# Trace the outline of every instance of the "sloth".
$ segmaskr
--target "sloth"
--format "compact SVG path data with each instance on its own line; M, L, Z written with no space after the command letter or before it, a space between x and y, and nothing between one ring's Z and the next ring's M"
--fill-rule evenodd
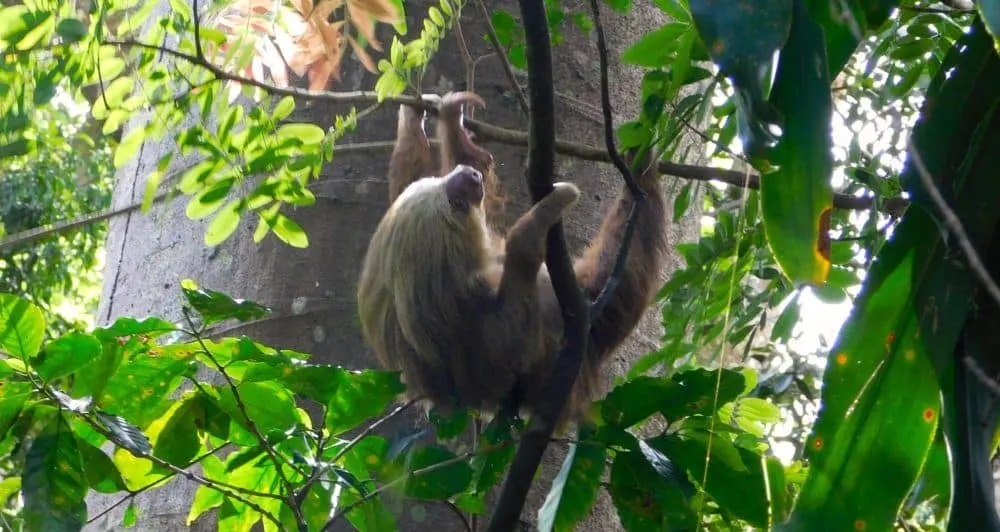
M397 136L388 171L390 206L374 232L365 257L358 286L357 301L363 336L383 368L401 372L408 396L444 408L465 407L491 413L510 401L527 412L536 411L551 377L563 340L562 316L544 261L547 232L579 198L579 189L571 183L556 183L551 192L522 215L505 235L494 229L493 214L501 208L492 154L474 142L463 124L463 104L483 106L484 101L471 91L445 94L438 102L437 135L440 141L438 169L432 169L431 147L424 130L424 110L402 104L398 113ZM646 196L636 218L629 250L616 291L592 326L582 367L561 419L586 420L589 406L601 384L601 365L634 329L658 288L667 250L666 209L654 165L647 162L635 179ZM574 263L576 278L590 301L595 301L612 273L633 199L626 187L607 213L597 235Z

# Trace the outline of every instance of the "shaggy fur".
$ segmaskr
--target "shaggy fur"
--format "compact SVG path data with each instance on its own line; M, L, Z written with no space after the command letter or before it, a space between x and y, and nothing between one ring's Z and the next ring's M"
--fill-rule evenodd
M431 156L421 112L405 105L400 108L396 146L390 162L389 189L391 204L371 240L359 283L358 304L364 336L384 368L402 371L409 396L424 398L439 406L465 406L493 412L501 400L512 396L529 410L536 406L553 370L562 340L562 318L544 262L546 234L580 195L574 184L558 183L550 194L519 218L505 239L491 229L490 216L503 202L498 199L492 154L474 143L462 125L462 104L483 104L473 93L450 93L440 101L437 134L441 141L439 177L428 177ZM651 164L636 178L647 197L639 214L624 273L600 320L593 324L586 358L563 418L581 418L598 388L602 363L634 329L657 288L666 253L666 207ZM606 216L599 233L575 264L577 278L591 300L597 297L612 271L632 199L626 189Z

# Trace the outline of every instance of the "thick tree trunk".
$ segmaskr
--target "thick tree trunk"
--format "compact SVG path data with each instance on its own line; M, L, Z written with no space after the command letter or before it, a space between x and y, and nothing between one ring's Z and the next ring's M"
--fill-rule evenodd
M267 344L313 353L317 362L335 363L357 368L372 367L376 363L361 341L355 313L354 293L360 265L370 237L386 206L386 152L338 156L314 185L317 205L288 213L308 231L310 248L297 251L270 236L258 246L252 240L253 225L245 222L233 236L215 250L203 246L204 223L187 220L184 200L156 207L150 215L135 214L110 221L104 293L98 321L106 323L120 316L158 315L179 319L179 281L190 277L202 286L262 303L275 310L270 319L226 334L245 334ZM567 41L555 50L557 98L560 137L602 146L598 61L593 39L568 26L563 29ZM585 195L571 213L566 227L574 250L596 233L602 215L621 187L620 177L611 166L559 158L558 178L578 183ZM605 24L612 49L612 99L618 121L637 115L641 74L617 64L619 54L639 36L664 22L662 14L651 4L635 4L628 17L605 12ZM527 123L495 56L480 61L475 74L475 90L488 101L488 109L477 111L476 118L505 127L525 129ZM182 530L196 485L177 478L167 486L137 496L141 530ZM523 148L487 145L494 152L507 197L507 216L522 214L529 204L523 172L527 152ZM173 143L145 143L136 161L119 172L114 197L116 207L140 200L146 178L164 153L174 148ZM465 88L466 72L457 39L448 38L425 77L425 93ZM609 375L623 373L636 358L657 346L660 330L657 310L651 310L630 341L615 355L609 365ZM419 511L404 511L398 517L401 530L465 530L455 514L438 505ZM536 515L565 451L554 446L543 464L543 479L534 487L522 520L533 529ZM384 109L365 119L347 142L393 139L396 109ZM467 5L463 19L464 34L472 58L490 53L481 16L473 3ZM309 120L326 128L334 116L347 110L315 102L300 102L293 120ZM609 496L604 495L583 530L612 530L619 527ZM373 87L373 76L348 63L337 90L361 90ZM693 215L669 229L673 243L697 237L697 216ZM430 3L407 3L411 28L417 28ZM94 530L117 529L122 509L91 525ZM92 516L112 501L96 497L89 501ZM499 6L516 14L516 4L509 2ZM214 525L199 523L193 529L214 529ZM586 12L586 5L563 5ZM677 256L671 258L671 270L681 261ZM420 422L414 417L403 423Z

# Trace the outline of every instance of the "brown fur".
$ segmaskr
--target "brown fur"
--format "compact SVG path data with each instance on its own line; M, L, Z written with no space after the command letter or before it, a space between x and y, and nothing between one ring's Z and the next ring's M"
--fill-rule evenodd
M490 411L513 392L532 410L549 380L562 340L562 318L544 262L546 232L580 196L575 186L563 182L515 223L505 242L487 224L490 202L503 203L497 199L492 154L473 143L462 126L461 104L483 102L472 93L452 93L441 99L437 136L442 140L440 176L419 179L427 170L431 150L424 134L422 114L405 106L400 109L396 149L390 162L389 183L391 205L372 238L359 282L358 303L364 335L383 367L402 371L409 396L426 398L439 406L461 405ZM635 327L657 288L666 253L666 207L651 164L636 178L648 197L640 211L623 276L601 319L592 326L588 352L564 417L580 418L598 388L601 364ZM626 190L608 213L596 238L575 263L576 276L592 301L599 294L614 265L632 199ZM471 185L478 194L467 194Z

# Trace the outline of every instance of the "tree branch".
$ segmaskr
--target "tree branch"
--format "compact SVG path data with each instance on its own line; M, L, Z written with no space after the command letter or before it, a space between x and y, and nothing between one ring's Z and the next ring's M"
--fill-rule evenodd
M291 87L282 87L226 72L204 59L162 46L131 40L105 40L103 44L151 49L185 60L209 70L219 79L254 86L274 95L291 96L316 101L327 101L332 103L348 105L384 102L414 106L433 114L437 112L435 101L406 95L387 96L380 100L377 93L370 91L313 91ZM702 181L716 181L740 187L759 189L759 176L735 171L660 161L658 165L658 172L681 178ZM470 119L463 122L466 128L476 134L478 140L518 146L528 146L528 133L520 131L507 129ZM557 139L555 143L556 153L585 160L611 162L611 157L607 150ZM864 210L871 208L875 198L834 194L834 206L841 209ZM885 210L898 212L909 204L904 198L896 197L884 200Z
M476 3L483 20L486 26L488 40L496 53L502 65L504 73L516 95L523 114L527 115L529 112L528 102L515 76L511 65L497 35L491 20L491 16L483 0L476 0Z
M614 165L620 173L633 199L629 210L623 235L612 271L590 309L591 323L596 322L604 308L613 296L621 277L635 229L635 221L646 197L645 193L639 188L629 167L621 157L616 147L614 134L613 115L610 98L607 51L606 43L597 0L590 0L591 14L596 31L601 73L601 96L605 146Z
M590 321L588 304L578 284L566 246L561 222L549 231L546 246L546 262L554 291L560 304L564 326L564 345L541 401L522 437L488 526L488 532L505 532L515 529L535 473L578 375L587 344ZM529 123L530 135L527 180L533 202L537 202L551 192L555 153L555 102L550 41L546 11L543 0L519 0L525 35L529 97Z

